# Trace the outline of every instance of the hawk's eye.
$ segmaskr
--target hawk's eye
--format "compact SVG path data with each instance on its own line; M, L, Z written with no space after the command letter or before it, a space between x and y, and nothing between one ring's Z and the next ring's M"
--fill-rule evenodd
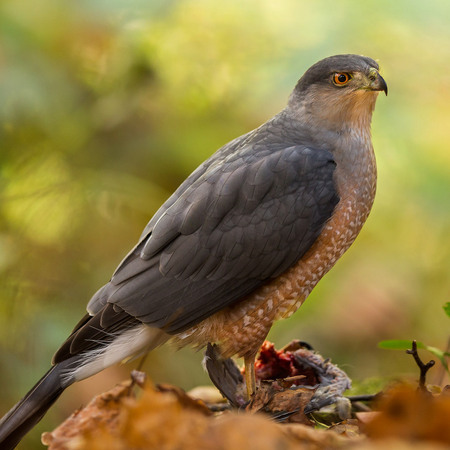
M335 73L333 76L333 81L335 85L342 86L346 84L350 81L352 77L351 74L347 73Z

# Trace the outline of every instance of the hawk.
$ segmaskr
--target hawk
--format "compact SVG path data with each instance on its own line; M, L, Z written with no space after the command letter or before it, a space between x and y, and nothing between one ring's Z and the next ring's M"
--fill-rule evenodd
M119 265L109 282L94 295L87 306L88 311L56 353L50 369L23 399L0 420L0 448L13 448L28 430L33 427L68 386L92 375L111 365L142 354L171 339L182 345L204 346L208 343L218 343L223 358L235 355L244 358L248 395L255 391L254 360L258 350L275 320L289 316L298 309L311 291L355 240L371 209L376 189L376 165L371 139L370 124L378 93L388 89L376 62L368 57L348 54L328 57L315 64L300 78L283 110L258 128L227 143L196 169L161 207L146 226L137 244Z

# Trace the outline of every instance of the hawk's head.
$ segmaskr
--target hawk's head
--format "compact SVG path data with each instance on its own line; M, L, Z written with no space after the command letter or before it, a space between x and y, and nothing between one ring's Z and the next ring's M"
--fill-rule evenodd
M371 58L357 55L348 54L334 56L323 59L307 70L294 89L289 102L289 107L295 110L302 115L302 119L312 123L316 122L328 128L342 129L351 126L369 126L377 95L382 90L387 95L387 84L378 72L379 68L378 64Z

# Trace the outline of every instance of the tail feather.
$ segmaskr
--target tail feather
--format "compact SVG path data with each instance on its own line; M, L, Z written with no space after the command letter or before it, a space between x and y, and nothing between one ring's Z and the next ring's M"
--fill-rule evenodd
M127 358L139 355L147 352L166 341L170 336L158 329L152 328L141 324L120 333L109 342L100 341L97 347L73 356L58 363L49 370L29 392L26 396L13 407L0 421L0 450L6 450L13 449L28 431L36 425L65 389L75 382L89 377L114 364L118 363Z
M9 450L15 448L16 446L26 433L38 423L47 411L59 397L62 393L72 382L66 379L63 383L61 379L62 365L66 367L66 364L58 364L50 369L36 384L26 395L23 399L18 402L0 421L0 448L3 450Z

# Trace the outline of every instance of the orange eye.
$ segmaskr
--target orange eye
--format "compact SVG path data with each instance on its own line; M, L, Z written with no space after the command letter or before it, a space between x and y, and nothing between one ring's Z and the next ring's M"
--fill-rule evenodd
M333 76L333 81L335 85L342 86L346 84L350 81L351 77L352 76L348 73L335 73Z

